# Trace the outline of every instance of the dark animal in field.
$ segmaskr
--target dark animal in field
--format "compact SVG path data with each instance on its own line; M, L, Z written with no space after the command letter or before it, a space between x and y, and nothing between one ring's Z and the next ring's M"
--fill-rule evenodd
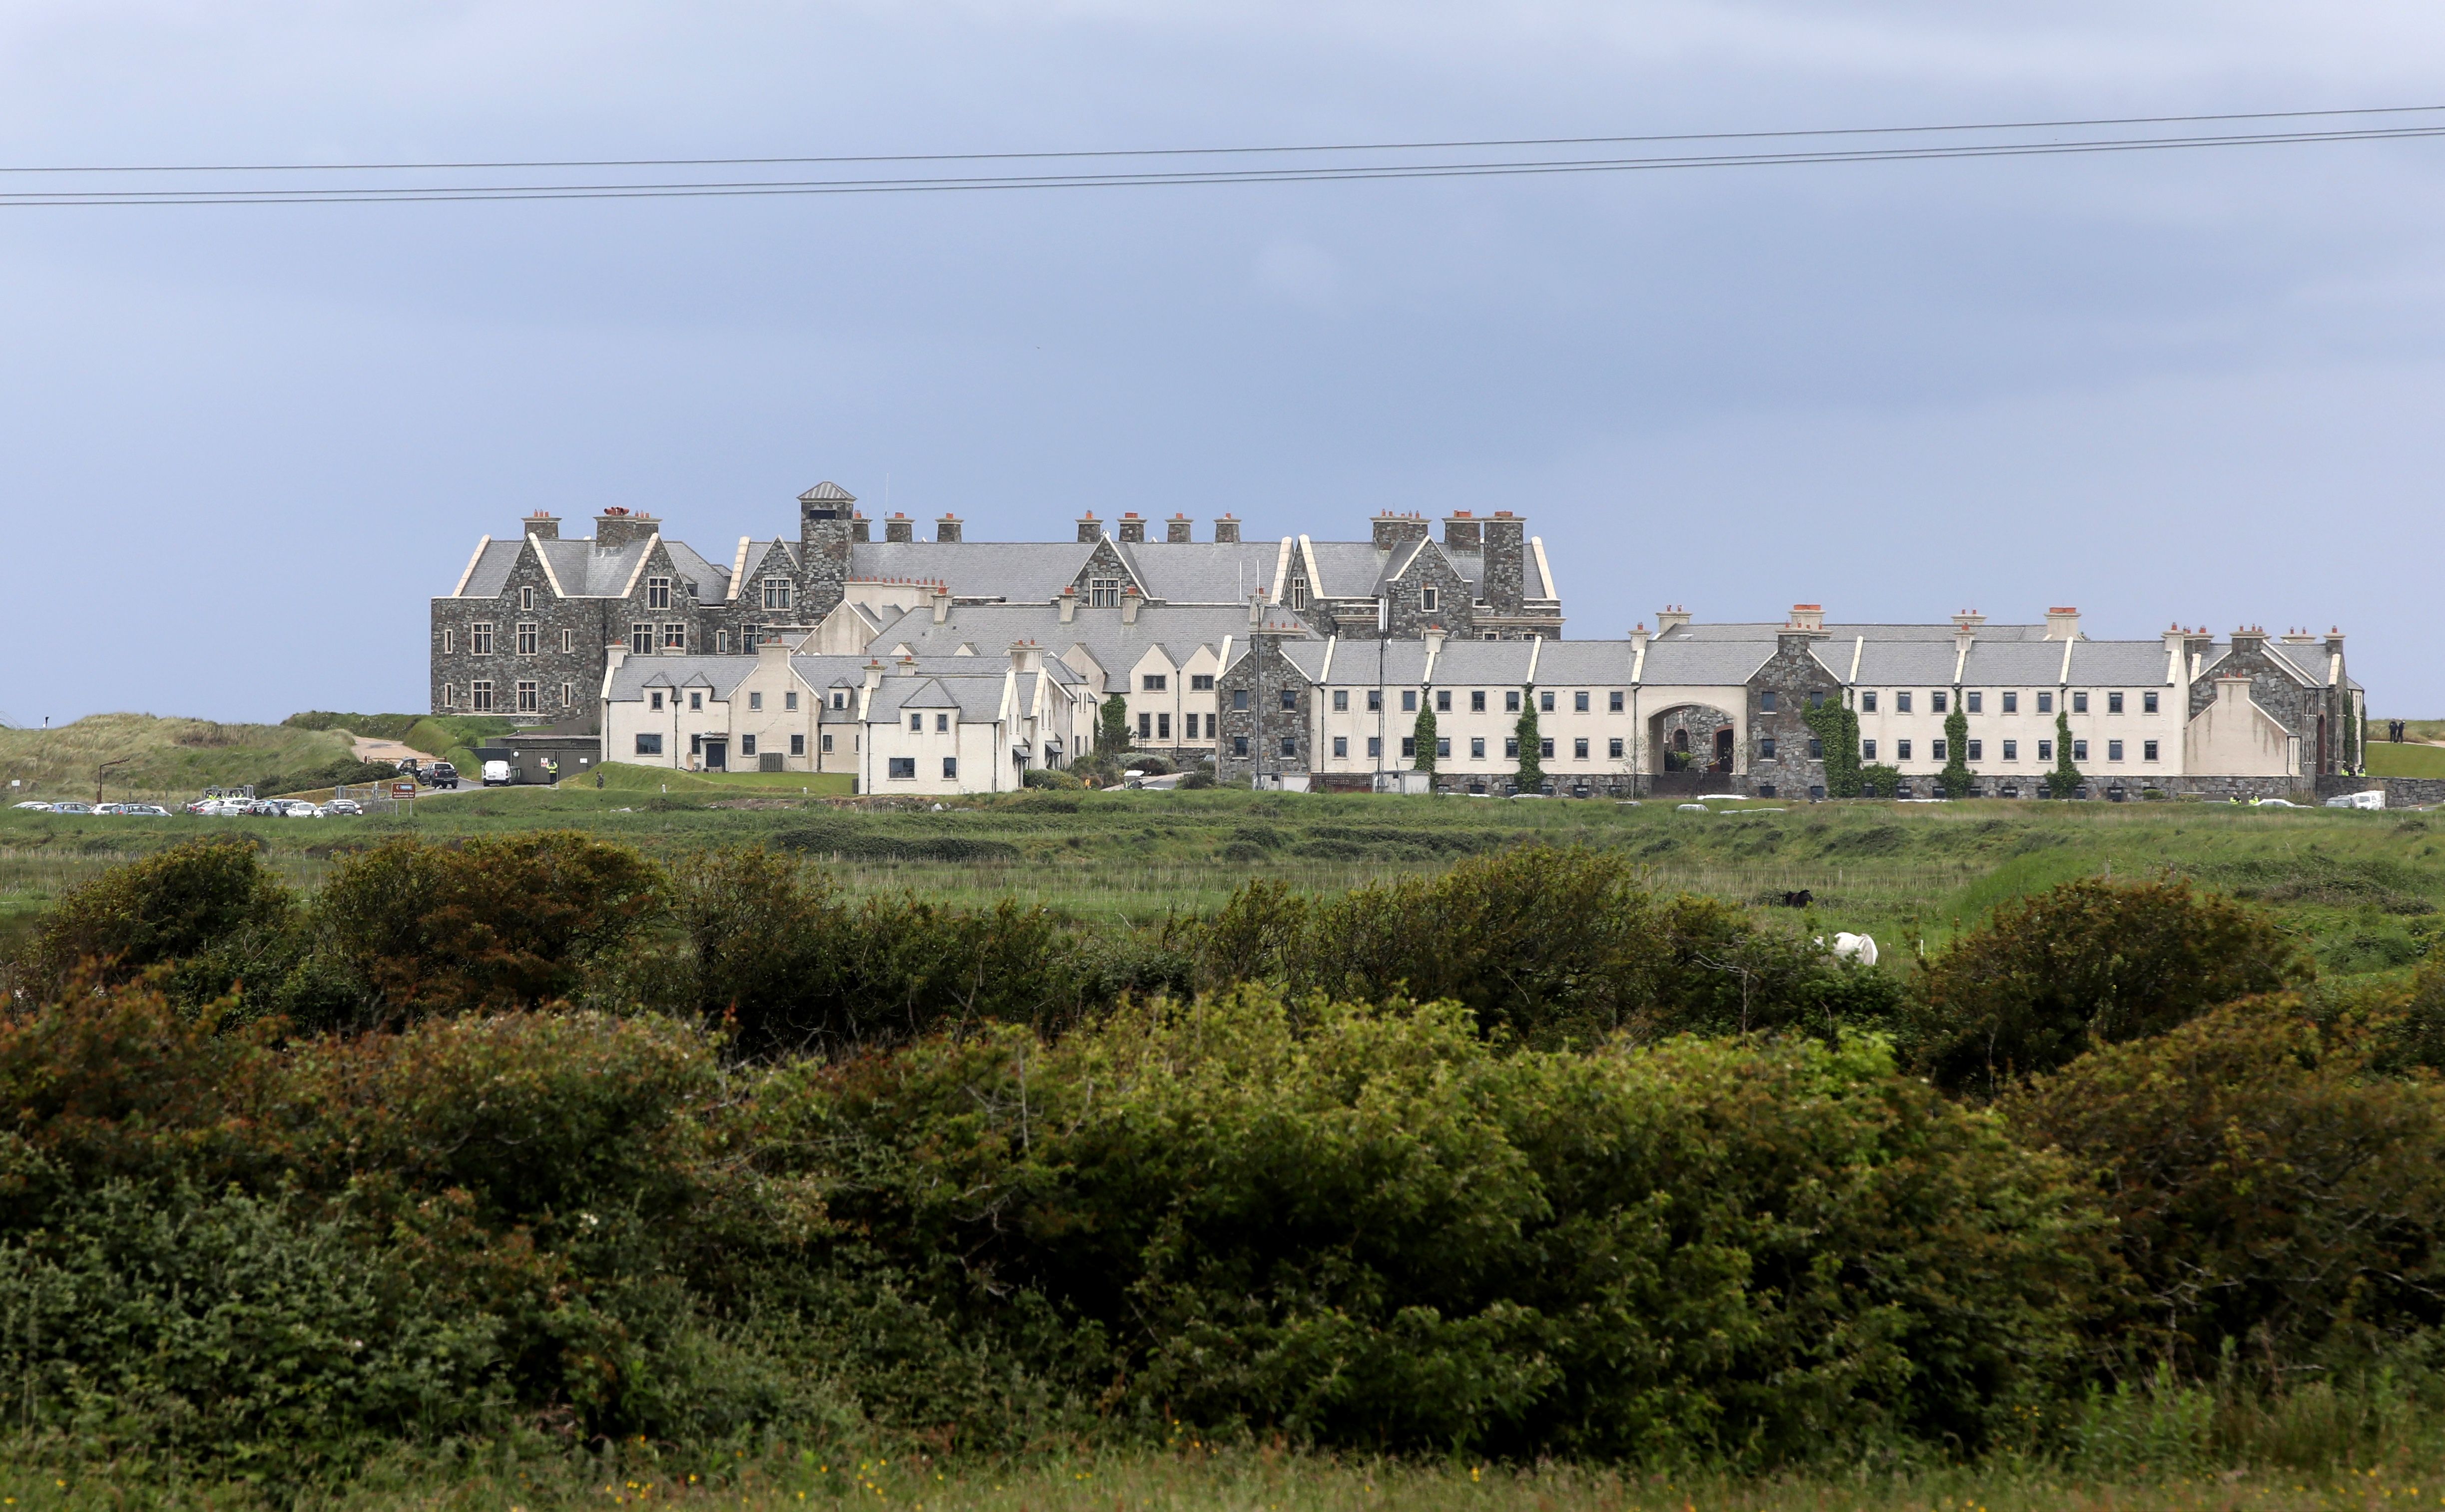
M1813 891L1804 888L1795 891L1783 891L1781 896L1782 905L1788 907L1807 907L1813 905Z

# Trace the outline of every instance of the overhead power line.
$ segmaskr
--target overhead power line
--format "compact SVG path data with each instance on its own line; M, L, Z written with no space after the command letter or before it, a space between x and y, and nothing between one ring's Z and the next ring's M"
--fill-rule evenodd
M1554 175L1911 161L2417 140L2445 136L2445 104L2361 109L1697 134L1278 146L836 157L592 159L404 163L280 163L92 167L0 166L0 175L101 177L105 183L0 192L0 208L355 203L751 196L1160 187ZM120 187L128 177L253 174L383 175L525 171L1040 162L1206 159L1195 168L1105 166L1037 171L745 177L672 176L644 180L568 178L547 181L400 183L366 178L302 185L194 183L192 177ZM1756 144L1731 150L1595 153L1584 149L1734 142ZM2280 121L2254 129L2181 132L2112 128L2231 125ZM1326 162L1267 162L1285 155L1337 156ZM2310 124L2369 118L2420 118L2362 124ZM1541 156L1505 156L1524 148L1558 149ZM1819 145L1830 139L1876 139Z

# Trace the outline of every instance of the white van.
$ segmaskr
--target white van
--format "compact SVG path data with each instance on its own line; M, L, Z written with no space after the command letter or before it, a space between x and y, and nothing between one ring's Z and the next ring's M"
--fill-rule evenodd
M2355 793L2336 795L2325 800L2324 806L2328 807L2371 810L2381 810L2385 808L2385 793L2381 787Z
M487 760L481 764L481 782L483 786L508 785L513 781L510 764L504 760Z

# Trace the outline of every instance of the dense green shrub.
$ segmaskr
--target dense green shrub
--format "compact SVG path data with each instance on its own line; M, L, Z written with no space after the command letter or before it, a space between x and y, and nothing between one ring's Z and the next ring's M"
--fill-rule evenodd
M2117 1224L2117 1245L2136 1282L2135 1317L2180 1368L2209 1371L2226 1347L2276 1371L2361 1363L2445 1320L2445 1089L2433 1080L2369 1075L2369 1039L2350 1025L2320 1029L2281 998L2224 1006L2152 1038L2100 1048L2006 1098L2007 1118L2032 1142L2056 1145L2090 1173Z
M1358 1010L1246 991L1221 1000L1124 1014L1049 1044L1019 1029L925 1041L895 1056L785 1072L767 1099L779 1148L812 1152L861 1266L884 1265L943 1335L997 1339L1045 1400L1065 1376L1114 1424L1272 1431L1349 1447L1564 1452L1759 1465L1910 1441L1972 1450L2061 1381L2103 1267L2100 1228L2057 1166L1894 1070L1880 1047L1701 1045L1596 1055L1498 1054L1459 1008ZM859 1378L922 1379L922 1363L891 1350L930 1336L905 1326L876 1340L827 1338ZM980 1392L961 1430L999 1437L999 1404ZM802 1100L794 1126L780 1111L793 1081ZM961 1407L947 1398L908 1409L936 1416Z
M1994 917L1928 962L1919 980L1912 1026L1914 1058L1940 1085L1991 1094L2011 1076L2057 1069L2093 1046L2163 1033L2216 1004L2282 989L2306 979L2310 970L2295 945L2264 915L2215 894L2194 893L2186 882L2117 883L2084 878L1997 909Z
M286 939L298 901L262 861L253 844L235 838L183 841L141 860L111 868L96 881L72 890L43 917L20 962L25 986L39 999L57 996L72 975L103 986L124 981L155 966L177 969L180 997L192 1002L209 1001L260 972L285 973L294 962Z
M1760 928L1737 907L1689 894L1662 899L1646 887L1631 862L1616 854L1576 848L1522 847L1461 862L1444 873L1372 885L1332 899L1310 899L1265 880L1245 886L1205 928L1204 980L1215 985L1242 979L1278 981L1296 993L1380 1001L1396 995L1458 1000L1489 1031L1505 1031L1541 1044L1594 1044L1619 1031L1646 1037L1682 1032L1726 1034L1777 1030L1830 1035L1840 1023L1878 1023L1897 1005L1889 978L1837 962L1812 943Z

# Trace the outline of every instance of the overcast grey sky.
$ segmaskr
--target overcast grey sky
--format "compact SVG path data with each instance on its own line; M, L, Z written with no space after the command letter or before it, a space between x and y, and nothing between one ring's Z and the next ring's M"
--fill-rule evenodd
M1514 508L1546 542L1576 636L1614 636L1673 601L1706 619L1773 618L1802 599L1841 619L2028 618L2076 603L2091 634L2154 636L2170 623L2342 625L2378 715L2445 713L2432 614L2445 391L2445 140L1672 174L877 197L0 211L0 513L8 573L0 711L21 725L115 708L271 720L302 707L420 708L428 597L450 589L475 543L534 509L649 508L706 553L794 528L793 495L822 477L921 518L955 510L976 538L1065 538L1078 511L1241 514L1251 532L1357 536L1377 509ZM2445 103L2445 13L2432 5L1439 4L490 4L204 6L13 0L0 8L0 164L534 159L1027 150L1739 130Z

